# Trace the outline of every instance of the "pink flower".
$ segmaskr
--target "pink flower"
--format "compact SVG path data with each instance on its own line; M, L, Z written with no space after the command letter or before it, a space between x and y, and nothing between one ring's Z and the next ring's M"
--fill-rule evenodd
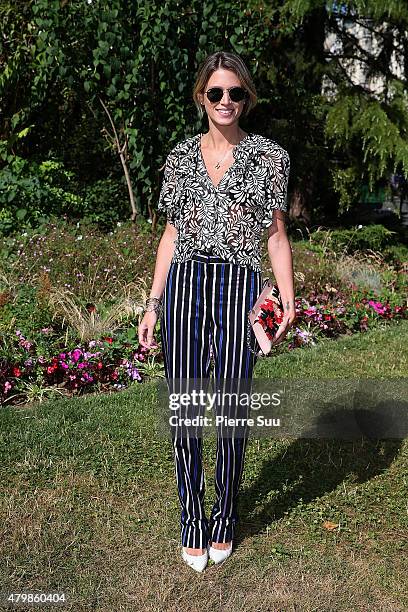
M317 307L313 306L305 310L304 309L304 314L306 314L308 316L312 316L316 314L316 308Z
M296 327L295 329L295 333L301 341L303 343L313 342L313 338L312 333L308 332L310 331L299 329L301 328Z
M26 340L22 339L21 341L20 339L19 345L22 346L25 350L29 351L32 345L32 343Z
M71 353L71 357L74 362L77 362L81 356L82 355L82 351L79 349L74 349Z
M379 314L385 314L386 310L386 309L382 304L381 302L376 302L372 300L369 300L369 305Z

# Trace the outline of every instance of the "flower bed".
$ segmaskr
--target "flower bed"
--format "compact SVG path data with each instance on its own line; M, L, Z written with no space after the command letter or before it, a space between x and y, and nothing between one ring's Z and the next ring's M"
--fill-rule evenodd
M26 235L19 235L0 242L0 401L7 405L20 404L61 395L68 396L99 392L114 392L156 377L164 377L163 356L160 345L147 350L139 345L137 331L140 315L138 308L151 286L159 235L144 226L119 224L116 231L101 235L92 228L71 227L66 219ZM297 318L284 341L275 347L274 354L316 344L322 338L336 338L341 335L362 332L385 322L407 318L407 289L406 268L400 262L387 264L380 253L344 257L313 251L307 241L293 242ZM154 336L159 337L160 330L158 325ZM269 259L264 266L268 271Z
M336 338L340 335L366 331L370 328L375 327L380 321L406 319L408 310L407 303L397 304L384 303L362 296L358 296L354 299L348 300L346 296L338 293L335 300L329 294L312 294L308 299L302 298L296 300L296 321L291 331L293 335L287 348L292 349L304 345L313 345L317 343L318 339L323 337Z
M148 349L140 346L137 341L124 341L120 334L115 337L107 337L60 350L54 355L45 356L38 351L52 330L46 327L40 331L43 336L42 342L35 342L24 337L20 330L16 330L14 346L9 348L9 354L0 356L0 385L2 404L15 404L25 402L37 391L37 400L40 388L45 396L60 395L73 395L97 391L117 391L143 381L151 376L164 376L163 355L159 347ZM335 300L331 294L312 294L307 298L296 298L296 324L288 331L286 347L290 350L303 346L316 344L322 337L335 338L341 335L364 331L376 326L378 322L407 318L407 305L384 303L365 297L359 297L354 301L347 301L345 296L337 292Z

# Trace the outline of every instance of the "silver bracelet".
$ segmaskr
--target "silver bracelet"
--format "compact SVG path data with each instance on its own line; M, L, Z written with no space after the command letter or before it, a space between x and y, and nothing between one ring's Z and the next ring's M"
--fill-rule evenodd
M157 312L159 316L160 315L163 307L162 303L162 299L158 297L151 297L146 300L144 308L145 312L153 312L151 311Z

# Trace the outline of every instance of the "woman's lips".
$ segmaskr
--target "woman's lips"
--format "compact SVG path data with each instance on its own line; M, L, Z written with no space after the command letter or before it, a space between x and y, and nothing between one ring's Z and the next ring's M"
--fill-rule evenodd
M232 115L233 111L233 109L230 110L216 109L217 112L223 116L228 116Z

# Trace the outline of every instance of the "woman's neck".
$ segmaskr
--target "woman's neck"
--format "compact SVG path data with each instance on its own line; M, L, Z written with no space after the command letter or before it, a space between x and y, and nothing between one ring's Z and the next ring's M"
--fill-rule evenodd
M209 131L202 137L202 142L205 146L210 148L215 151L223 151L229 146L238 144L247 134L240 128L238 124L235 124L231 126L226 126L222 129L210 124Z

